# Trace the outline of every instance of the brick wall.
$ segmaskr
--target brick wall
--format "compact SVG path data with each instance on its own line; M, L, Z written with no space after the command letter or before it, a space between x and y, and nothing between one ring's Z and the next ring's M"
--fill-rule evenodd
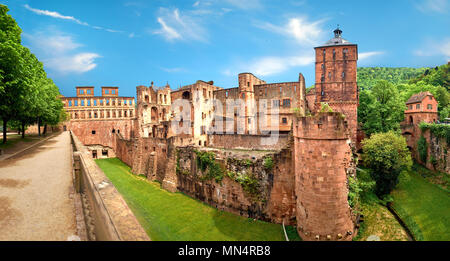
M288 135L279 135L277 144L271 145L266 145L262 144L262 140L270 138L270 135L245 135L223 134L215 134L211 135L208 135L208 147L231 149L238 149L261 150L279 150L286 146L288 139Z

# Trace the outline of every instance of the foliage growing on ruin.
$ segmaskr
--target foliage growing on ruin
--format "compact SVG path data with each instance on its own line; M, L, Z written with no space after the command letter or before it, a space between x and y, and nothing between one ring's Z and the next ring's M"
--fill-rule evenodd
M420 160L424 163L428 162L427 161L428 151L428 145L426 140L423 135L422 135L417 142L419 155L420 156Z
M362 142L363 146L363 159L366 166L372 170L371 174L376 183L375 193L381 198L381 197L390 193L398 183L398 177L401 171L408 169L412 166L412 162L411 155L407 146L405 138L391 131L386 133L378 133L373 135L368 139L366 139Z
M219 183L221 182L225 174L225 173L221 166L215 160L215 154L212 152L207 152L195 151L196 155L197 155L196 159L197 165L200 169L202 172L206 174L200 179L204 180L208 180L215 179L216 182Z
M450 125L440 124L429 123L421 122L419 125L420 128L422 132L427 131L425 130L430 130L431 133L437 137L442 138L446 140L447 144L450 144Z
M299 117L303 116L300 108L297 107L292 109L293 114L297 117Z
M263 163L266 170L272 170L272 169L274 165L274 163L272 157L268 157L264 158L264 163Z
M259 190L259 182L257 178L255 177L253 173L246 174L239 172L231 171L227 171L227 176L232 180L239 183L242 187L245 192L254 197L258 196Z
M328 103L323 103L322 101L321 106L321 108L319 112L333 112L333 110L329 105Z

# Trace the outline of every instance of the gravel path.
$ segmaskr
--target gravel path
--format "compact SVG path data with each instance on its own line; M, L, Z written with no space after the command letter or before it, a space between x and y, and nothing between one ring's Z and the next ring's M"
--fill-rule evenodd
M73 200L69 197L72 185L71 162L71 148L69 132L64 132L59 135L48 140L15 158L0 162L0 240L45 240L64 241L76 234L76 225L74 205Z

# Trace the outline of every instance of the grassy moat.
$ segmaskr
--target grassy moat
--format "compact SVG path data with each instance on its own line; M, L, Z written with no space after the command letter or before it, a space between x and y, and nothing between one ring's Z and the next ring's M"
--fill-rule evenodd
M109 159L98 159L96 162L122 195L140 223L152 240L169 241L285 241L284 233L281 225L264 222L246 218L233 214L218 210L197 200L191 198L181 193L171 193L161 189L159 183L148 181L144 178L132 174L130 168L116 157Z

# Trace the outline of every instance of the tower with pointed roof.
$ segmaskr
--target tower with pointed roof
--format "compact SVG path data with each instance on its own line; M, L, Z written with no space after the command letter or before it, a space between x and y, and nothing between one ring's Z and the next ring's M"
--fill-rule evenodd
M357 71L358 49L356 44L351 43L342 37L342 30L338 27L334 32L334 37L321 46L315 47L316 56L315 81L315 90L316 96L314 109L320 110L321 103L327 103L331 106L333 110L343 113L346 117L350 129L352 141L356 144L357 130L357 109L359 102L357 80Z

